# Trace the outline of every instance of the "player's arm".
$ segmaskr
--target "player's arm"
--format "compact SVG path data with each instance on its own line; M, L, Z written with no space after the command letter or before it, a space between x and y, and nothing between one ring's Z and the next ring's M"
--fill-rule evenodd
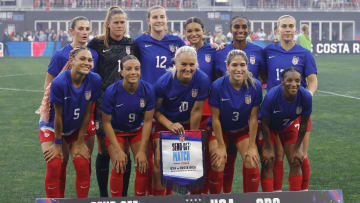
M102 120L103 128L106 136L106 138L107 136L111 143L108 147L109 153L112 161L113 167L117 173L121 173L125 172L125 168L127 163L127 157L126 153L122 150L118 142L114 131L112 127L111 122L112 115L102 112Z
M159 109L162 104L163 99L161 98L159 99L157 99L156 106L156 108L154 116L160 124L161 124L174 133L179 134L185 134L185 132L184 128L180 123L176 122L174 123L172 122L163 115L159 110Z
M142 135L139 150L136 155L135 158L135 163L137 168L141 173L145 173L147 168L148 168L147 156L146 155L148 152L148 148L150 135L152 128L152 121L155 109L151 109L153 110L147 111L145 112L144 117L144 122L142 130Z
M203 108L203 101L195 101L194 105L191 111L190 118L190 129L199 129L201 121Z
M259 108L260 107L256 106L252 108L250 116L249 125L249 143L248 150L245 156L245 160L247 155L251 159L251 163L252 167L256 167L256 166L258 163L258 153L256 143L256 138L258 127L258 114Z
M300 149L300 147L306 132L307 131L308 123L310 116L310 115L308 116L302 116L301 119L300 125L298 133L298 136L295 147L296 147L296 150Z
M307 84L307 88L311 93L313 96L317 90L318 86L318 84L317 75L315 74L311 74L306 77Z
M55 77L49 73L47 71L45 80L44 85L44 92L48 86L53 80Z
M62 158L62 141L63 121L63 106L60 104L54 104L55 109L54 126L54 131L55 137L54 144L50 146L48 150L44 152L44 160L47 162L51 161L53 158L58 157Z
M213 131L216 137L218 145L218 149L214 152L216 153L211 153L211 163L217 167L220 167L222 163L226 162L227 156L226 150L226 146L223 138L222 131L221 123L219 119L220 114L220 110L219 109L215 107L211 107L212 119L212 125Z

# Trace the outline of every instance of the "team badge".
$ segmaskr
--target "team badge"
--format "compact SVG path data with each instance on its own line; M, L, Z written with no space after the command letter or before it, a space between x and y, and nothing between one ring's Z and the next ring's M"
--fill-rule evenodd
M251 55L250 58L250 62L253 66L255 63L256 59L254 55Z
M90 91L85 91L85 98L86 100L90 100L91 96L91 91L89 90Z
M197 97L198 93L198 89L192 89L192 97L195 97L193 98Z
M176 50L175 46L172 44L171 45L170 43L169 48L171 52L175 52Z
M303 107L299 106L296 108L296 114L298 114L298 115L302 113L302 108Z
M245 98L245 102L246 104L250 104L251 102L251 95L246 95Z
M261 140L263 140L263 134L261 130L260 130L258 135L258 139Z
M299 61L299 57L295 56L293 56L292 63L293 65L297 65Z
M131 47L130 46L126 46L126 51L127 55L130 55L131 51Z
M179 140L180 142L184 142L185 140L185 134L179 134Z
M140 100L140 107L143 108L145 107L145 101L142 97Z
M205 54L205 61L208 63L210 63L211 59L211 55L209 54Z

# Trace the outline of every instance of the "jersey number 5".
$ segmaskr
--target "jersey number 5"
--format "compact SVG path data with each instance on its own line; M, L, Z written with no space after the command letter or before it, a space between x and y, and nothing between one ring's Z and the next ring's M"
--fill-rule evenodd
M80 108L76 108L74 111L74 115L73 120L77 120L79 118L80 114L79 110L80 112Z

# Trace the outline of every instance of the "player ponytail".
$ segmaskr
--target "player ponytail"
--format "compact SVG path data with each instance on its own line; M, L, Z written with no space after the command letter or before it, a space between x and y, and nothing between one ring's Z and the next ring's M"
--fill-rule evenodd
M117 14L124 14L127 19L127 15L123 9L122 9L118 6L112 6L108 9L105 20L103 27L104 33L97 38L104 41L104 45L108 48L109 48L109 44L110 32L109 24L112 17Z
M241 56L245 61L247 66L248 66L248 59L245 52L241 50L235 49L229 52L226 58L226 65L229 66L232 60L237 56ZM246 70L244 76L244 83L248 89L249 85L249 82L252 86L252 87L256 88L252 73L247 69ZM228 71L227 74L229 74Z
M44 92L44 96L43 96L40 108L40 121L48 122L49 121L50 103L50 89L51 83L49 83ZM72 59L82 50L89 50L88 48L84 47L76 47L70 52L70 56L68 61L62 69L60 73L59 74L67 70L71 69L71 66L70 59Z

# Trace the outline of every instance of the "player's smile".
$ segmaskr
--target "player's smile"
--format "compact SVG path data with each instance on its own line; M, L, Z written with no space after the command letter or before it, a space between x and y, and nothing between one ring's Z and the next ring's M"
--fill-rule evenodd
M193 45L197 44L202 40L202 36L204 32L203 33L203 29L199 23L193 22L187 25L186 26L186 36L188 40L189 40L191 45Z

